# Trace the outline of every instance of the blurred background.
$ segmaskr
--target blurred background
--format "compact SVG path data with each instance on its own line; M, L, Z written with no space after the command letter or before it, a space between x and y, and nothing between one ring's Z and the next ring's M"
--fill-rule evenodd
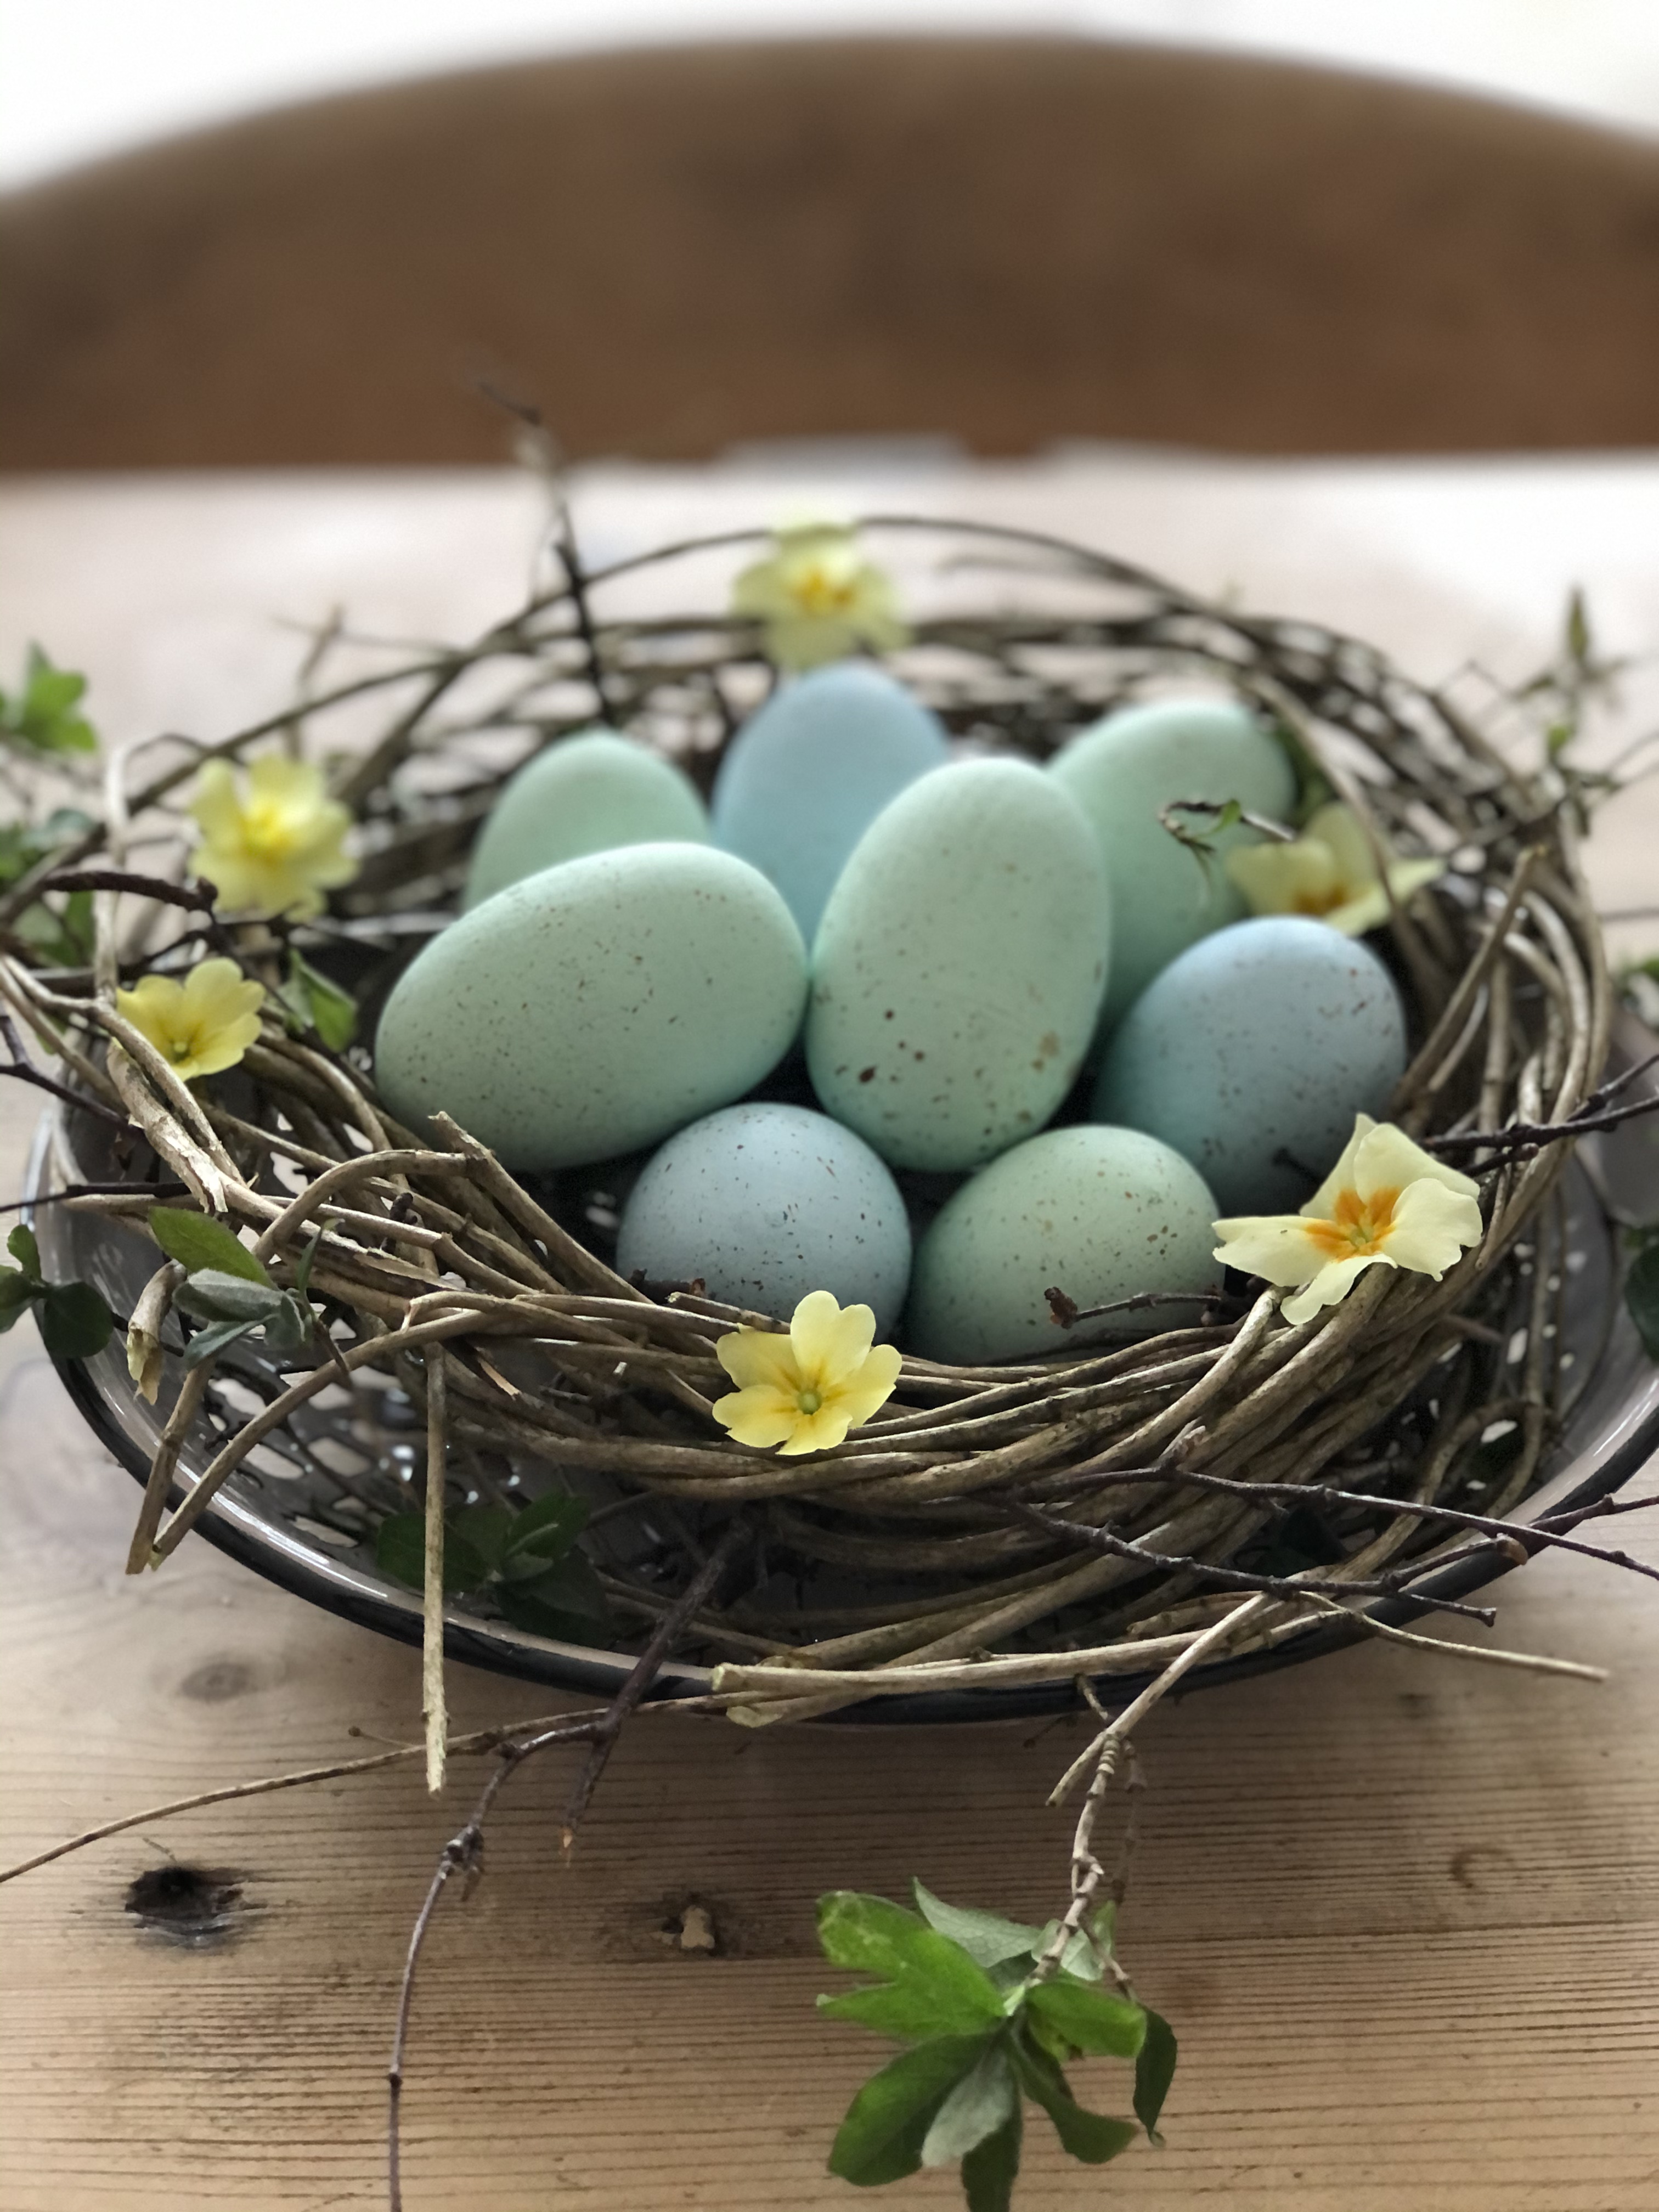
M6 0L0 12L7 65L0 80L0 184L10 185L163 134L266 106L407 75L585 47L707 37L776 37L840 31L1058 30L1231 48L1394 72L1636 127L1659 127L1659 6L1655 0L1394 0L1376 7L1346 0L284 0L269 8L236 0Z

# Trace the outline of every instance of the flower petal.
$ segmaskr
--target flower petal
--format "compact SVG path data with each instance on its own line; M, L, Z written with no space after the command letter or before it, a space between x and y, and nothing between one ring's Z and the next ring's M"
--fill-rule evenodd
M759 1385L726 1395L714 1402L712 1410L714 1417L731 1433L735 1441L756 1448L766 1449L786 1443L805 1420L793 1395L764 1385Z
M808 1387L826 1396L845 1379L855 1374L872 1346L876 1319L870 1306L854 1304L842 1310L831 1292L816 1290L795 1306L789 1333L800 1374Z
M837 1400L827 1401L814 1415L797 1413L794 1431L780 1447L780 1455L790 1456L832 1449L844 1441L849 1426L848 1418Z
M188 810L202 829L206 841L228 843L234 841L240 832L241 812L234 771L228 763L222 759L207 762L202 768Z
M1288 844L1269 841L1240 846L1226 852L1224 865L1227 874L1257 915L1316 912L1330 902L1341 888L1336 866L1329 850L1321 842L1304 837Z
M1478 1185L1472 1178L1430 1155L1393 1123L1371 1124L1353 1151L1352 1183L1364 1200L1382 1190L1402 1190L1421 1181L1431 1182L1468 1200L1478 1196Z
M896 1384L902 1360L896 1346L880 1344L869 1351L856 1371L834 1385L830 1401L839 1412L846 1413L849 1427L861 1426L888 1400Z
M1437 1280L1460 1258L1463 1249L1480 1244L1485 1229L1477 1198L1455 1192L1438 1182L1425 1177L1412 1183L1401 1194L1395 1206L1393 1225L1387 1238L1387 1256L1401 1267L1430 1275Z
M1376 853L1358 814L1344 802L1332 801L1316 810L1306 824L1304 835L1323 843L1331 854L1337 876L1348 897L1354 898L1380 881Z
M1376 1252L1328 1262L1295 1297L1285 1302L1281 1310L1285 1318L1294 1324L1307 1321L1324 1307L1340 1302L1357 1279L1368 1267L1376 1264L1395 1265L1389 1254Z
M1354 896L1319 917L1326 925L1349 937L1358 937L1388 921L1391 909L1388 896L1380 883L1375 881Z
M1370 1115L1357 1112L1353 1132L1338 1160L1316 1193L1300 1209L1302 1215L1325 1219L1334 1218L1337 1201L1343 1191L1356 1188L1356 1164L1361 1146L1377 1126Z
M1212 1224L1213 1232L1223 1240L1212 1255L1224 1264L1275 1285L1293 1285L1306 1283L1327 1264L1327 1255L1311 1233L1308 1220L1300 1215L1245 1217L1218 1220Z
M790 1337L744 1327L726 1334L715 1341L715 1356L725 1370L741 1389L761 1384L793 1395L802 1387L801 1374Z

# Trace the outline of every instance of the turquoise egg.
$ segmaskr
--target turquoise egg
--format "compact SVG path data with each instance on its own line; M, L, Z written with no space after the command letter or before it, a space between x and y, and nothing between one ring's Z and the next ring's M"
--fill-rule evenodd
M750 1090L787 1052L798 1030L807 989L805 945L780 896L758 872L729 854L690 842L635 845L573 860L510 885L453 923L424 949L397 983L380 1019L375 1049L375 1079L392 1114L413 1127L444 1109L514 1169L540 1170L585 1164L647 1146Z
M707 842L711 833L702 797L681 769L641 744L606 730L597 729L556 741L528 762L503 786L472 849L463 904L468 909L510 884L544 869L596 852L645 842L682 841Z
M1149 986L1112 1035L1091 1104L1095 1119L1147 1131L1183 1154L1209 1182L1224 1215L1295 1211L1337 1160L1360 1110L1380 1117L1406 1066L1406 1020L1399 994L1386 968L1367 946L1315 920L1278 916L1239 922L1192 945Z
M1236 843L1257 842L1259 833L1237 824L1213 840L1218 858L1207 863L1168 833L1159 822L1159 811L1175 800L1238 801L1244 808L1277 820L1287 820L1296 799L1295 775L1284 749L1241 704L1195 698L1163 701L1118 711L1069 740L1048 770L1079 805L1100 842L1112 894L1113 961L1102 1024L1108 1030L1158 972L1193 942L1245 915L1245 902L1229 879L1218 857Z
M918 1245L907 1327L914 1348L924 1356L963 1364L1056 1353L1109 1336L1135 1338L1193 1323L1219 1281L1212 1225L1218 1208L1194 1168L1166 1146L1137 1131L1081 1125L1047 1132L1011 1149L977 1173L947 1202ZM1109 1304L1148 1291L1199 1294L1192 1302L1113 1315L1065 1332L1054 1322L1045 1293L1054 1285L1083 1309Z
M750 862L779 887L810 948L827 900L844 863L870 823L907 785L948 759L947 734L935 716L891 677L867 664L840 663L787 682L741 728L725 751L710 801L714 842Z
M653 1156L638 1179L623 1210L618 1238L618 1272L661 1282L704 1281L708 1297L788 1321L799 1301L813 1290L829 1290L842 1305L864 1303L874 1310L879 1334L890 1333L902 1307L909 1274L911 1241L903 1200L884 1164L859 1137L825 1115L787 1103L753 1103L728 1107L678 1132Z
M895 1165L941 1170L970 1169L1043 1126L1071 1088L1092 1033L1106 975L1110 916L1104 871L1090 827L1061 788L1039 769L1018 760L988 759L950 764L921 779L891 802L859 842L831 895L817 935L805 1042L809 1073L820 1103Z

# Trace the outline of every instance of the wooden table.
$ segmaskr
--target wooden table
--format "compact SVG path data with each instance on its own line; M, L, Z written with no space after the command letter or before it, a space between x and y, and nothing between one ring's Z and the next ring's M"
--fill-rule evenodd
M1600 1690L1378 1645L1164 1709L1146 1735L1150 1794L1123 1942L1141 1985L1184 2039L1164 2153L1139 2148L1103 2175L1069 2166L1030 2130L1024 2212L1182 2212L1214 2200L1234 2212L1643 2212L1658 2202L1659 1592L1636 1578L1555 1555L1503 1588L1501 1640L1607 1665ZM830 1886L900 1892L913 1872L941 1893L1041 1918L1061 1896L1071 1821L1042 1800L1080 1739L1073 1728L744 1734L720 1724L645 1719L623 1742L570 1865L558 1863L555 1829L569 1769L556 1756L514 1779L491 1828L488 1879L439 1920L418 1995L406 2113L410 2212L794 2212L854 2202L823 2169L830 2130L878 2046L816 2019L811 1899ZM403 1946L436 1854L473 1784L463 1765L440 1807L410 1768L191 1814L60 1861L0 1893L4 2212L372 2206L381 2201L383 2071ZM119 1571L137 1492L97 1449L23 1326L0 1341L5 1857L169 1796L410 1739L419 1704L417 1656L307 1607L192 1542L162 1575L130 1582ZM1583 580L1613 648L1659 644L1659 466L1651 462L1447 469L1237 467L1086 455L1053 467L886 480L883 504L1027 515L1266 603L1348 623L1438 675L1471 652L1511 676L1540 655L1567 580ZM478 477L48 483L13 491L0 530L7 585L0 672L33 635L97 679L93 707L114 738L161 725L216 730L279 690L296 647L267 616L317 617L343 596L367 625L448 633L485 617L516 588L534 509L522 485ZM769 515L797 493L769 477L610 476L583 495L591 539L622 544L702 514ZM180 1942L125 1910L131 1883L174 1863L212 1871L234 1895L214 1933ZM1619 907L1650 897L1659 811L1638 792L1620 801L1591 851L1600 896ZM451 1699L463 1727L545 1711L532 1689L456 1668ZM688 1902L707 1906L717 1950L685 1950L673 1933ZM15 1093L3 1099L8 1187L33 1113ZM941 2208L960 2200L948 2175L908 2182L893 2202ZM1622 1528L1631 1550L1659 1560L1659 1516Z

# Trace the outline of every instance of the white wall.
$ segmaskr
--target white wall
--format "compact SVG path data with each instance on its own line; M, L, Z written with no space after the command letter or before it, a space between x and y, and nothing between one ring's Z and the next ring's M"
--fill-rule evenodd
M1659 128L1659 0L0 0L0 184L13 184L139 141L278 101L415 73L567 48L712 35L805 33L844 28L1059 28L1226 46L1374 67L1493 92L1643 128Z

